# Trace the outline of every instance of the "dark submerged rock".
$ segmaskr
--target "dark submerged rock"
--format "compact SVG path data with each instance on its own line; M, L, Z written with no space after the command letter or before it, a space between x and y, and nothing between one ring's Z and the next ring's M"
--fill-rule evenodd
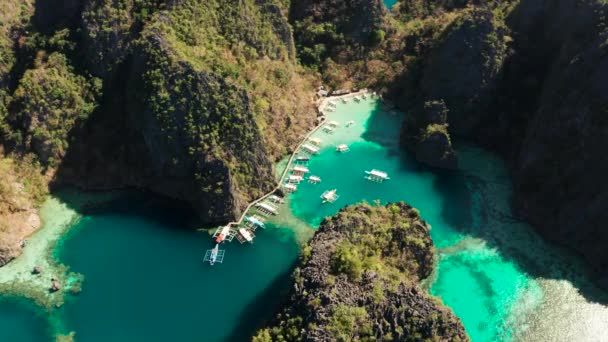
M56 292L61 290L62 288L60 282L56 280L52 280L51 287L49 289L50 292Z

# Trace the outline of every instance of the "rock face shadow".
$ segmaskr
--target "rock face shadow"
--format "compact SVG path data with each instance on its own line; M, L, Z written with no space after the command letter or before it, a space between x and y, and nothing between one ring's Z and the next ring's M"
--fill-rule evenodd
M292 277L292 273L299 261L295 261L288 271L277 276L270 286L257 296L255 300L247 304L243 310L237 321L239 322L228 338L225 339L226 342L238 342L250 340L256 333L257 330L265 326L268 326L278 312L282 304L288 301L290 290L293 285ZM274 307L274 310L268 310L267 307ZM262 311L266 313L265 315L259 315ZM266 310L260 310L261 307L266 307Z
M492 175L493 163L503 162L491 153L480 149L479 158L491 157L486 161L480 160L490 165L479 164L480 169L490 167L486 174L481 176L462 169L452 170L435 169L418 163L407 151L400 149L398 144L399 138L385 133L392 130L387 129L387 120L395 125L401 115L393 116L382 111L379 106L372 114L367 123L367 131L362 135L366 140L375 142L387 148L389 154L400 156L403 167L407 167L409 172L422 173L432 173L436 175L433 186L442 196L442 218L453 229L462 234L467 234L485 241L488 247L498 250L505 260L511 262L529 276L535 278L566 280L572 283L588 301L604 304L608 303L608 294L597 287L591 280L595 280L593 274L579 256L575 255L571 252L548 242L538 235L533 227L516 217L511 208L512 195L510 175ZM455 141L456 150L470 147L469 143L462 141Z

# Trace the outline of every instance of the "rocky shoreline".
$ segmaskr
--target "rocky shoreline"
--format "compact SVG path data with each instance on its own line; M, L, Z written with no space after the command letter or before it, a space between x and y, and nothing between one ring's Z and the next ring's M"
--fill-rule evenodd
M427 338L434 338L440 341L469 341L468 337L459 319L437 299L427 294L417 283L430 275L433 267L433 245L429 233L429 227L420 217L417 210L402 202L388 205L384 207L361 204L344 208L335 216L325 219L311 241L303 249L300 265L294 272L294 283L289 300L270 326L259 331L253 341L265 341L272 339L292 341L360 340L419 340Z

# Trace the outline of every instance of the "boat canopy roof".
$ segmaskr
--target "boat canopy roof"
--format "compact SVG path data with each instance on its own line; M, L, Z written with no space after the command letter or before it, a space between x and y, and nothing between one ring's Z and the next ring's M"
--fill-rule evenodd
M314 152L318 152L319 150L318 148L307 144L303 144L302 147L303 148L309 151Z
M293 171L306 173L310 172L308 168L304 167L305 166L296 165L293 170Z
M239 232L247 241L251 241L253 238L249 231L243 228L241 228L240 227Z
M388 176L389 175L385 172L379 170L373 169L372 171L368 172L370 174L377 177L383 178L387 178Z
M255 217L247 216L245 216L245 219L251 223L257 225L261 227L264 227L264 223Z
M262 202L261 202L257 204L257 206L271 212L276 212L276 209L272 206L266 203Z

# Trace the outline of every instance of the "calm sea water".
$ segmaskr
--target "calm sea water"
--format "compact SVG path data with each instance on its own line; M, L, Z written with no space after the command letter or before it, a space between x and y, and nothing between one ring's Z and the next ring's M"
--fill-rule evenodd
M390 9L393 6L399 1L397 0L384 0L384 3L386 7Z
M52 333L49 323L46 317L34 307L33 303L25 302L24 300L4 298L0 300L0 341L36 342L49 340L48 336Z
M513 218L509 208L511 185L503 163L499 158L474 146L458 144L459 171L437 172L419 164L397 146L401 114L381 111L376 102L370 100L360 103L339 104L337 112L329 113L330 119L343 123L352 120L356 124L347 128L343 125L333 134L315 133L323 142L324 150L308 164L309 169L324 180L319 184L302 183L276 222L258 235L253 245L240 246L236 241L226 246L225 263L211 267L200 262L204 250L213 246L208 234L184 229L184 219L189 215L143 196L128 196L87 213L64 239L55 256L85 276L83 292L71 299L51 320L51 325L65 331L76 331L78 341L243 341L272 314L289 287L289 276L297 259L299 245L326 216L334 214L343 206L364 200L370 202L406 201L419 209L423 218L432 226L431 234L437 248L437 270L424 284L460 317L473 341L599 341L608 329L608 316L605 306L589 302L603 300L600 293L589 284L580 264L566 253L544 243L529 226ZM0 308L0 341L6 332L17 341L40 340L40 334L49 334L49 323L27 313L29 309L3 304ZM376 168L388 172L391 179L381 185L365 181L364 171ZM322 204L319 197L323 191L336 188L340 197L334 204ZM350 152L337 153L334 146L343 143L349 144ZM17 319L20 323L4 320L4 316Z

